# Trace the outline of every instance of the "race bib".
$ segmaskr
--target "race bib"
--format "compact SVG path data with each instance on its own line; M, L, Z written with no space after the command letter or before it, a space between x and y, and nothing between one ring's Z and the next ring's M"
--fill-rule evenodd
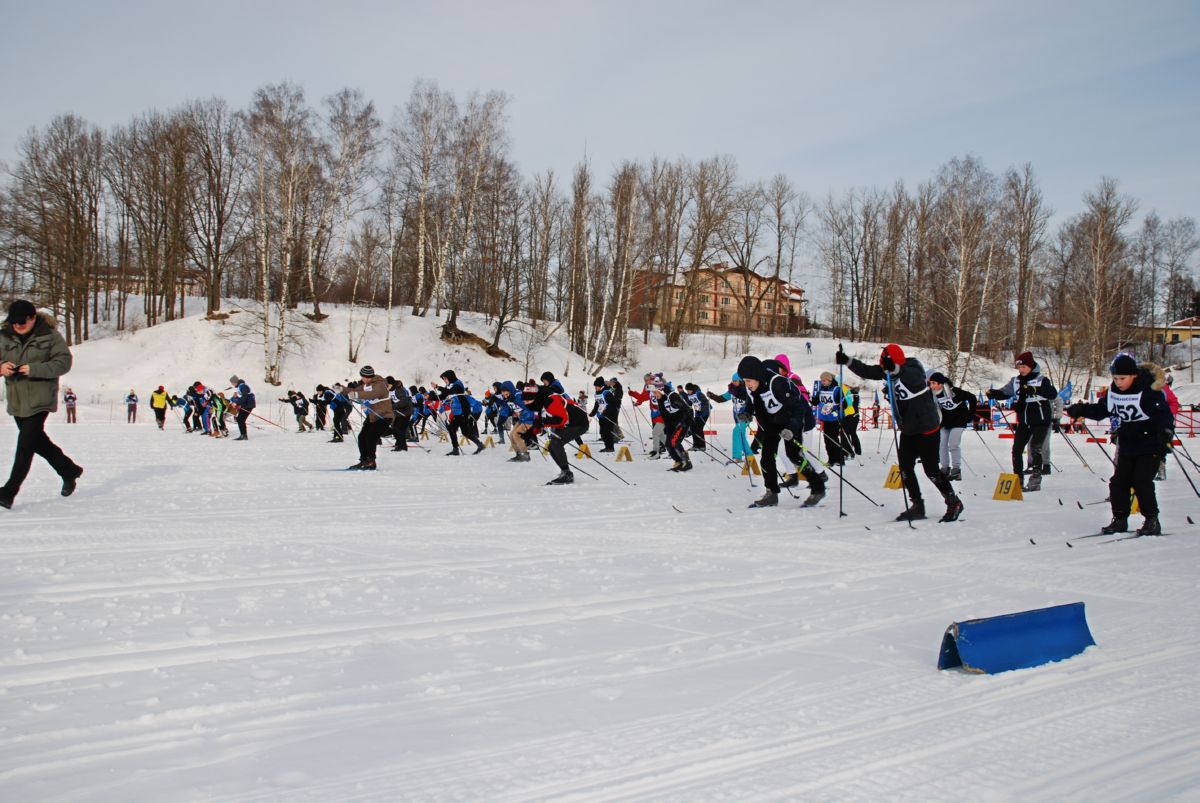
M1142 409L1141 402L1141 392L1126 394L1118 393L1110 390L1107 397L1110 416L1114 421L1127 422L1150 420Z

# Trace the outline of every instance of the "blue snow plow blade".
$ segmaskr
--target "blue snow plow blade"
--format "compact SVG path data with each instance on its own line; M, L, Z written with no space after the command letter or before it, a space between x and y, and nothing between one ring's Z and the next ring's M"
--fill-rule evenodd
M991 674L1017 669L1028 668L1071 657L1096 644L1086 622L1084 603L1077 602L1069 604L1011 614L952 623L943 637L938 664L939 669L962 667L966 672Z

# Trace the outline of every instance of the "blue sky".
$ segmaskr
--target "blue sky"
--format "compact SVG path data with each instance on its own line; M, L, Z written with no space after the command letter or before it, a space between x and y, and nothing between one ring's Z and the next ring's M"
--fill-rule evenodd
M170 108L190 98L217 95L243 107L256 87L286 79L305 86L312 104L343 86L360 87L388 119L421 75L457 93L498 88L511 96L512 153L526 173L553 167L564 179L584 152L601 175L625 158L734 156L746 178L784 173L815 199L853 187L923 181L948 159L973 152L995 172L1031 161L1059 218L1080 210L1080 196L1106 174L1120 179L1122 189L1165 217L1200 214L1200 159L1195 155L1200 106L1200 4L1196 2L694 2L342 2L141 2L81 3L0 1L0 160L10 162L25 130L70 110L107 129L151 108Z

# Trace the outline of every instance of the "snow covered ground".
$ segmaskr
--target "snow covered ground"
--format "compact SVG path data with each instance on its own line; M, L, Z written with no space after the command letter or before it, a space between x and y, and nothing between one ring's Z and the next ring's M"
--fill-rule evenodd
M626 486L587 460L574 487L543 487L555 473L550 463L508 464L502 451L449 459L435 440L432 453L383 454L375 475L333 471L356 461L355 446L257 424L248 442L216 441L145 423L109 423L105 404L83 407L77 427L54 420L49 431L86 470L75 497L59 498L57 480L39 460L0 533L0 798L7 801L418 800L1194 800L1200 795L1200 724L1198 564L1200 505L1174 464L1161 490L1167 537L1063 546L1107 521L1106 485L1056 440L1053 459L1063 470L1023 502L992 502L997 466L979 438L968 435L962 522L893 524L901 493L882 489L889 435L864 432L865 458L847 476L885 505L876 509L848 488L839 520L837 484L821 507L803 511L787 496L779 509L745 510L758 491L730 469L701 458L689 475L668 474L665 462L608 463L636 486ZM1084 600L1097 646L1066 662L993 676L936 671L939 640L951 621ZM1076 439L1093 470L1108 476L1099 448ZM0 426L0 455L12 451L15 428ZM1001 461L1008 442L984 435Z
M1200 634L1196 573L1200 504L1174 464L1161 490L1167 538L1063 543L1106 522L1107 462L1096 446L1076 439L1094 474L1056 440L1057 473L1024 502L993 502L997 465L980 438L967 435L963 522L907 527L890 521L902 506L899 492L880 488L890 463L888 433L864 432L865 456L847 477L885 505L877 509L847 487L840 520L836 483L822 507L803 511L787 496L779 509L747 511L762 487L703 457L690 475L673 475L633 443L634 463L611 464L633 487L584 460L575 486L547 489L551 463L507 464L502 450L452 460L442 443L404 455L383 453L376 475L337 471L356 460L355 447L253 421L251 441L238 443L155 429L145 407L137 425L125 425L121 398L133 386L145 401L160 382L176 392L198 379L220 388L234 371L251 380L265 415L290 426L291 418L261 381L261 350L220 337L227 324L195 317L81 344L67 380L83 402L76 427L55 415L49 431L86 470L75 497L60 498L57 480L39 460L13 509L0 516L0 800L574 800L1195 799L1200 795L1200 688L1193 679ZM284 364L285 388L353 377L362 362L420 384L451 367L475 386L524 374L525 365L447 346L437 338L437 321L398 316L385 354L383 318L376 314L357 365L345 360L346 311L333 307L320 335ZM935 670L941 635L952 621L1084 600L1098 646L1065 663L989 677ZM683 350L639 344L637 363L618 373L629 383L648 369L720 390L741 353L737 338L693 336ZM834 341L755 338L754 354L787 352L808 382L833 365ZM590 377L557 336L534 351L531 374L553 369L572 391L590 387ZM1006 366L984 364L975 376L980 385L1012 375ZM16 428L0 422L0 455L11 453ZM986 442L1007 467L1007 444L989 433ZM728 408L719 409L720 446L728 448ZM486 336L487 321L464 315L463 325ZM871 343L846 346L866 359L878 352ZM520 357L520 328L502 344ZM936 352L918 352L930 368L941 368Z

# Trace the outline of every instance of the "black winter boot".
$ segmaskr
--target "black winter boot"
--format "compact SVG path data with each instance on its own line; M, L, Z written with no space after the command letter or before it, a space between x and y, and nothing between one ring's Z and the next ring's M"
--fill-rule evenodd
M763 497L762 497L748 506L750 508L760 508L777 506L778 502L778 496L777 492L767 490Z
M896 517L895 521L906 521L921 520L926 518L926 513L923 500L914 500L908 509Z
M964 508L962 501L957 495L952 495L946 499L947 507L945 514L939 521L941 523L952 522L957 520Z
M1107 534L1124 533L1128 531L1127 517L1114 514L1111 522L1103 527L1101 530L1102 533Z
M1161 525L1157 516L1147 515L1144 520L1143 525L1137 530L1137 534L1141 536L1157 536L1162 535Z

